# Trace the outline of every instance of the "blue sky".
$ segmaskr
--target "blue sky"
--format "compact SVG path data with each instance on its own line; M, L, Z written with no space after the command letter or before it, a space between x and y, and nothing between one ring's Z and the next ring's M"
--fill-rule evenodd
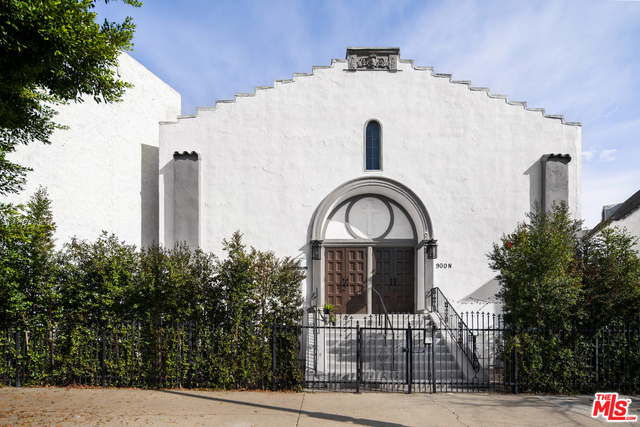
M98 6L99 19L121 20L126 16L132 16L137 27L132 56L182 94L182 114L194 114L197 107L212 107L216 100L233 99L235 93L253 92L255 86L270 86L274 80L291 78L294 72L310 72L313 65L329 65L332 58L344 58L347 46L398 46L403 59L413 59L419 66L433 66L436 72L453 74L455 80L470 80L474 86L489 87L492 93L508 95L511 101L526 101L529 107L544 108L548 114L564 115L567 121L583 122L583 216L586 226L592 227L598 222L602 205L621 202L640 189L640 1L542 1L425 1L327 0L275 1L147 0L139 10L116 2Z

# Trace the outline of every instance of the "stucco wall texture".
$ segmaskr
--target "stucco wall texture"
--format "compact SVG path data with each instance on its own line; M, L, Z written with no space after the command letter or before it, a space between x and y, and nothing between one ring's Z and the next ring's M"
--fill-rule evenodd
M611 227L618 227L621 229L625 229L628 233L637 238L640 238L640 209L636 209L636 210L630 213L630 214L619 220L612 222ZM639 251L638 255L640 258L640 242L637 242L634 246L635 250Z
M138 246L158 242L158 159L159 121L173 119L180 114L181 99L179 94L127 54L122 54L117 69L120 78L134 85L132 89L127 90L121 102L113 104L99 104L88 98L82 103L61 106L55 121L70 128L54 133L50 147L34 144L19 147L10 160L32 168L24 191L5 200L16 203L25 203L39 186L46 187L50 196L57 229L56 237L58 246L69 241L72 236L94 241L103 230L113 233L126 242Z
M314 211L328 194L345 182L363 176L385 176L406 185L418 195L428 210L439 252L437 262L451 264L451 268L435 270L433 285L441 288L446 296L458 302L491 297L497 291L486 255L503 234L511 232L541 198L541 156L552 153L571 155L568 166L570 211L579 219L581 214L581 125L546 116L539 110L527 110L521 103L510 104L505 97L491 96L487 90L471 88L467 82L452 82L449 75L436 75L431 68L413 66L413 61L399 61L397 71L349 71L346 60L334 60L331 66L314 68L312 74L295 75L292 80L276 81L274 87L256 89L255 94L238 95L235 101L218 102L216 108L198 108L198 114L160 125L160 242L173 245L173 152L196 151L200 156L200 242L203 249L221 254L223 240L239 229L244 235L244 242L261 250L273 250L279 256L299 257L311 270L309 236ZM364 171L364 126L374 118L382 127L382 171ZM308 271L306 293L310 290L312 271Z

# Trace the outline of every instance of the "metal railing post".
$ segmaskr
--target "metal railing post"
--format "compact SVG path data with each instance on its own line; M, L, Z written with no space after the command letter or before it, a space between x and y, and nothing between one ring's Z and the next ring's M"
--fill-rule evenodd
M406 334L407 338L407 374L408 394L412 394L412 379L413 365L412 332L411 324L409 321Z
M21 339L20 332L17 328L16 331L16 387L21 387L21 377L20 372L22 363L21 362Z
M314 375L317 375L318 367L318 328L317 323L318 325L318 310L314 310L313 315L314 315L313 324L313 346L314 352L313 356L314 360L314 364L313 369Z
M359 324L359 320L356 323L356 394L360 394L360 385L362 372L361 365L362 356L361 351L362 343L361 330Z
M189 321L188 340L188 380L187 378L188 384L188 389L192 389L192 321Z
M273 390L275 393L277 387L276 382L276 322L274 319L272 334L272 372Z
M436 391L435 365L436 362L435 357L435 333L436 327L432 320L431 335L432 341L431 348L432 362L431 366L432 374L432 391L435 395Z
M597 334L596 337L596 345L595 354L596 374L596 391L598 391L599 387L599 347L598 349L599 342Z
M106 386L106 330L103 330L102 335L102 343L101 364L102 374L101 385L104 389Z
M518 355L517 346L514 346L514 350L515 370L515 393L517 396L518 392Z

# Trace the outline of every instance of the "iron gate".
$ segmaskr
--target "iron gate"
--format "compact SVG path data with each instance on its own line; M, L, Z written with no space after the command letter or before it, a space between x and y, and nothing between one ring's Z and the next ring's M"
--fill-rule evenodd
M364 390L401 392L488 391L492 383L491 376L497 379L500 362L496 350L498 342L494 336L490 337L493 344L484 349L474 344L472 358L459 338L459 331L451 331L444 320L432 314L420 315L389 315L387 319L382 315L358 316L340 316L333 322L318 313L311 313L305 330L306 352L306 386L309 390L358 391Z

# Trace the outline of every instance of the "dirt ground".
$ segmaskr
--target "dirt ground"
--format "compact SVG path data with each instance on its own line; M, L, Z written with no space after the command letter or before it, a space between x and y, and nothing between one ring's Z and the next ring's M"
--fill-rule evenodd
M195 396L209 394L205 392L189 392L185 390L154 390L86 388L77 387L69 388L52 388L8 388L0 389L0 425L26 425L41 426L94 425L114 424L119 425L189 425L194 426L213 425L205 421L205 416L216 412L215 407L223 405L223 402L205 401L196 398L192 399L187 398L189 394ZM275 404L282 404L286 402L277 402L278 393L270 393L271 397L263 396L260 400L266 399ZM242 393L234 393L234 397L238 397Z

